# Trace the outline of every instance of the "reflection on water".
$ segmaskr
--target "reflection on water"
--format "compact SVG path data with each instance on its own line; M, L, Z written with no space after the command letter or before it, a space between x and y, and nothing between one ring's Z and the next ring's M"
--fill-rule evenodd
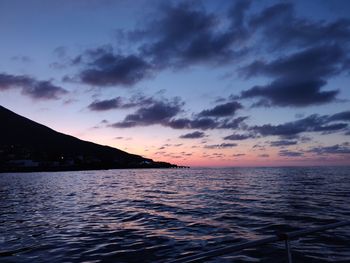
M334 222L338 220L350 220L350 168L330 168L253 168L162 170L122 170L75 172L18 174L0 174L0 262L162 262L182 256L245 241L266 237L278 231L292 231ZM350 228L346 227L309 236L292 242L293 256L296 262L350 262ZM285 262L285 253L282 242L268 245L215 259L211 262Z

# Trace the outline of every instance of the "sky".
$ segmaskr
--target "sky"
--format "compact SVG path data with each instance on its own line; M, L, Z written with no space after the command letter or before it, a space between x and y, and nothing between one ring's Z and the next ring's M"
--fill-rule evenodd
M249 166L350 165L350 2L346 0L328 1L324 0L312 1L217 1L89 0L62 1L44 0L1 0L0 5L0 105L58 131L86 140L113 147L159 161L165 161L181 165L208 167Z

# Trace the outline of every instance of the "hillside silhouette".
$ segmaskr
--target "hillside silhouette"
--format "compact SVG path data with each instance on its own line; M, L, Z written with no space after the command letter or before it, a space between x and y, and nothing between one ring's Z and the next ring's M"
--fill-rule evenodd
M81 140L72 136L61 133L47 127L17 114L1 106L0 107L0 119L2 128L0 130L0 171L36 171L59 170L105 169L122 168L138 168L177 167L173 165L163 162L156 162L138 155L131 154L115 148Z

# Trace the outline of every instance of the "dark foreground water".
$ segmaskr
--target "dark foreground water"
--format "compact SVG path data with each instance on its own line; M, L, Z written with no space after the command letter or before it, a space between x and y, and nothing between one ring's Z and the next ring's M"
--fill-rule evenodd
M350 220L350 168L259 168L154 170L122 170L50 173L0 174L0 262L166 262L177 257L221 247L239 242L254 240L272 235L277 231L292 231L335 222L339 220ZM350 262L350 226L308 236L291 242L294 262ZM210 262L286 262L283 242L271 244L214 259Z

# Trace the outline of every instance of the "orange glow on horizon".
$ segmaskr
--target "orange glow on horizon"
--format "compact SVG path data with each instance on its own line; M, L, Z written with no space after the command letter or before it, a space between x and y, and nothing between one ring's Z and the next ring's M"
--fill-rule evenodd
M122 134L124 136L118 136L112 137L108 131L97 129L90 129L85 133L78 133L73 126L61 132L75 136L81 139L103 145L107 145L133 154L137 154L155 161L162 161L183 166L198 167L253 167L276 166L311 166L334 165L348 165L347 158L343 158L315 156L307 153L302 156L290 158L279 156L277 148L271 147L265 150L255 149L256 142L243 142L232 148L227 148L207 149L199 142L195 140L191 141L175 140L168 144L165 139L159 139L159 141L146 134L142 134L136 137L126 136L127 132L123 133L118 130L118 135Z

